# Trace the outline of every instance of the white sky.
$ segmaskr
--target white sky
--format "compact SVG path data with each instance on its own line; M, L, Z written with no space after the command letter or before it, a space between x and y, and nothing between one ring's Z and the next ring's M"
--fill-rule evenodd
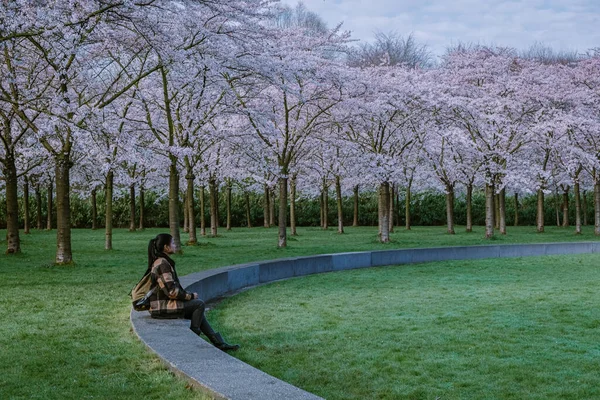
M594 47L600 47L600 0L387 0L303 0L308 9L320 15L330 28L343 21L342 30L350 30L353 38L371 42L376 31L387 33L394 31L405 37L412 32L419 44L427 44L435 54L442 55L446 46L461 42L508 46L523 50L538 41L557 50L576 50L583 52ZM282 4L296 5L298 0L281 0Z

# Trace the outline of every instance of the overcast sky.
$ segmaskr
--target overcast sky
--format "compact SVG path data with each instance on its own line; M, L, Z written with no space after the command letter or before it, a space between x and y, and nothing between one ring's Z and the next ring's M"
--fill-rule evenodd
M342 29L351 31L353 38L371 42L376 31L387 33L394 31L403 36L413 33L419 43L428 45L435 54L442 55L446 46L461 42L499 45L525 49L538 41L556 50L567 51L576 50L583 52L594 47L600 47L600 0L390 0L303 0L308 9L320 15L330 28L343 21ZM280 0L285 4L296 6L298 0Z

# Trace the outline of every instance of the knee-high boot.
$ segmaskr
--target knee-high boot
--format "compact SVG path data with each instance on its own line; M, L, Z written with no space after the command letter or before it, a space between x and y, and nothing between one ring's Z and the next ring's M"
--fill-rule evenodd
M221 335L217 332L213 332L212 334L207 334L207 336L213 345L219 349L223 351L233 351L239 349L240 346L236 344L234 345L229 344L225 342Z
M220 334L214 331L204 315L204 309L200 310L196 310L192 318L192 324L191 329L197 334L204 333L214 346L223 351L233 351L239 349L240 345L233 345L226 343Z

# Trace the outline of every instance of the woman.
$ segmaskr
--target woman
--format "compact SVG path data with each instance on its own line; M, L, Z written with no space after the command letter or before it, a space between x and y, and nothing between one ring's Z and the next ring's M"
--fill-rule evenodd
M172 236L168 234L160 234L149 242L148 251L148 267L151 271L151 278L153 283L157 288L150 298L150 313L152 318L183 318L191 320L190 329L198 335L202 333L207 336L214 346L223 351L237 350L240 345L231 345L225 342L219 333L215 332L206 319L204 313L206 304L198 298L198 294L185 291L180 284L175 268L175 262L168 256L175 252L175 247L172 240Z

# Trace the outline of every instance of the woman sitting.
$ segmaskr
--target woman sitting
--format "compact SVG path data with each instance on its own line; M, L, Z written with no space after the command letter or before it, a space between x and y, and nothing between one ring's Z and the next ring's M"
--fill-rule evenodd
M219 333L215 332L205 318L205 303L198 298L198 294L185 291L180 284L175 268L175 263L169 256L175 252L172 236L168 234L160 234L149 242L148 251L148 267L151 271L151 278L153 283L157 288L150 298L150 314L152 318L183 318L191 320L190 329L199 336L202 332L212 343L217 348L224 351L237 350L240 345L231 345L225 342Z

